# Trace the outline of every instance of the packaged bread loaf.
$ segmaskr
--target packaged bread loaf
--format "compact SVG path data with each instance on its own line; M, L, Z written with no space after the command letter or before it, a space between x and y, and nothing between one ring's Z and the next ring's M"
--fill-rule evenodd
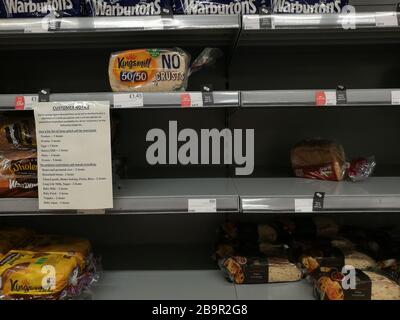
M367 271L363 271L356 269L354 273L347 273L346 276L338 271L332 271L322 274L315 283L315 292L318 299L325 300L400 300L400 286L383 275L375 272ZM353 281L352 283L351 277L353 277Z
M0 118L0 150L3 151L17 149L34 149L36 146L36 137L34 121L33 117L27 117L8 116Z
M74 256L77 260L81 269L84 270L87 264L88 259L90 259L91 248L91 244L87 239L70 237L59 235L45 235L42 234L34 236L28 245L21 249L30 251L39 252L44 252L48 253L69 255Z
M181 49L178 48L174 49L141 49L118 52L112 54L109 63L109 79L112 90L118 92L134 91L147 92L164 92L181 90L185 89L189 72L190 55Z
M287 258L281 257L257 257L253 258L241 256L233 256L219 260L219 265L228 279L237 284L257 284L264 283L287 282L297 281L301 279L302 276L301 271L296 265L290 262Z
M302 141L293 147L291 153L291 160L294 173L297 177L324 180L339 181L343 180L346 170L346 163L344 150L342 146L335 142L326 140L314 139Z
M17 177L37 177L37 154L36 150L15 150L13 151L8 151L4 152L0 151L0 178Z
M38 188L37 181L37 157L36 150L14 150L12 151L0 152L0 197L14 198L19 197L37 197L37 192Z
M63 298L68 287L78 285L77 280L80 272L78 263L76 257L69 255L42 253L26 251L12 250L0 260L0 270L1 284L0 291L2 299L59 299Z

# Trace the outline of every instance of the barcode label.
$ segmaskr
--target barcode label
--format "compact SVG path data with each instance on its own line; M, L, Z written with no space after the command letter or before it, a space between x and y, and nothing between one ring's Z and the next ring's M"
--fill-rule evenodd
M216 199L188 199L188 212L193 213L199 212L202 213L213 212L217 212L217 203Z

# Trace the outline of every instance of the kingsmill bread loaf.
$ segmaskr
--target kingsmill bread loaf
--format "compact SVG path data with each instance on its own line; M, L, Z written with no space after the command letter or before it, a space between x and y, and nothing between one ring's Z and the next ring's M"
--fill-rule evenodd
M171 91L184 90L186 86L189 70L190 56L183 50L178 48L174 49L141 49L112 53L109 63L109 78L112 91L121 92L137 91L142 92L166 92Z

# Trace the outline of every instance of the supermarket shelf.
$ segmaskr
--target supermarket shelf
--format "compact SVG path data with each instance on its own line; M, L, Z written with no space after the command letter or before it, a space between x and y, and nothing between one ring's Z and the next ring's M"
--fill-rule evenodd
M182 270L178 271L172 270L165 270L161 271L105 271L102 276L98 284L92 289L94 300L163 300L167 299L172 300L280 300L310 300L314 299L312 295L312 287L304 281L291 283L269 284L245 285L235 285L227 281L219 270Z
M120 180L114 188L114 208L106 211L111 214L152 213L188 213L188 203L189 199L216 199L216 205L217 213L239 213L239 199L232 180L228 179L145 179L141 180ZM4 198L0 200L0 210L2 215L27 214L53 214L55 211L40 211L38 208L38 203L37 199L16 199ZM70 213L76 213L76 211L56 211L55 214Z
M70 48L74 43L77 47L88 46L102 47L114 44L130 44L134 43L136 47L151 47L176 45L199 46L216 44L221 45L233 45L240 28L240 17L235 15L177 15L167 18L156 16L112 17L83 17L48 19L29 18L23 19L0 19L0 39L7 39L7 41L0 41L0 48L8 48L12 47L19 48L27 46L33 46L38 48L41 46Z
M336 93L336 90L319 90L291 90L249 91L241 91L241 106L246 107L280 107L307 106L311 106L315 107L316 103L315 98L316 92L320 91ZM395 91L400 92L400 89L350 89L346 91L347 97L347 103L340 106L388 106L392 105L392 92Z
M207 270L191 271L181 270L179 271L169 270L163 271L105 271L102 276L98 284L92 289L94 300L181 300L236 300L236 294L234 285L225 280L221 272L217 270Z
M315 300L313 294L313 290L311 284L306 282L304 279L303 281L287 283L273 283L269 284L249 285L236 285L236 290L238 300Z
M165 93L159 92L157 93L143 93L143 103L145 108L181 108L181 96L187 92L167 92ZM50 95L50 101L110 101L112 107L114 103L114 99L119 98L116 96L126 95L126 93L98 92L96 93L63 93L59 94L55 93ZM212 93L214 101L212 105L207 105L207 107L239 107L239 91L216 91ZM0 110L13 110L15 105L15 100L17 96L34 96L38 94L9 94L7 95L0 95Z
M295 211L295 199L313 199L315 192L325 192L324 211L329 212L347 212L360 211L364 212L387 211L399 211L400 207L400 177L373 177L363 182L357 183L346 181L339 182L323 181L295 178L283 178L235 179L235 183L241 200L241 206L244 213L259 212L291 212Z
M252 15L245 15L242 19L242 30L239 42L239 46L258 46L308 44L332 44L343 43L354 44L354 39L359 43L398 43L400 40L400 35L397 17L398 13L394 12L360 12L351 16L344 14L301 14L303 15L283 14L266 16ZM260 19L269 19L272 23L272 27L265 29L260 29ZM352 30L348 26L356 26Z

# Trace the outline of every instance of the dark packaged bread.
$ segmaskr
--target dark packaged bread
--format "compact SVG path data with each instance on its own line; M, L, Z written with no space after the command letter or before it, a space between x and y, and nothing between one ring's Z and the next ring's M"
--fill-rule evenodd
M320 274L319 278L315 281L314 290L316 297L322 300L400 300L400 286L390 279L380 273L369 271L362 271L355 268L353 275L354 282L352 286L351 283L352 272L346 274L347 277L339 271L335 270L330 270Z
M27 149L31 149L36 147L36 139L35 126L33 117L23 117L11 116L9 117L5 117L0 119L0 150Z
M0 178L19 177L37 177L37 154L36 150L15 150L13 151L6 151L4 152L0 151Z
M345 174L346 168L345 154L342 146L334 141L315 139L311 139L307 140L303 140L294 146L291 151L291 161L295 176L305 178L324 180L337 181L343 180Z
M255 257L233 256L219 260L219 266L229 280L237 284L256 284L282 282L291 282L300 280L302 277L301 271L295 264L290 262L285 256L277 257Z

